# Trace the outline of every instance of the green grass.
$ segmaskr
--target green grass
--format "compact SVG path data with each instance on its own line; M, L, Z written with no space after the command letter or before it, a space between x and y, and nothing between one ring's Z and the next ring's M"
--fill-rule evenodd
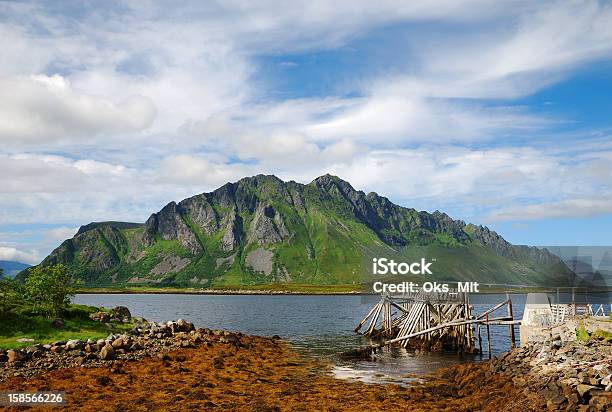
M598 329L591 334L591 338L598 339L612 339L612 332L610 332Z
M579 327L577 328L576 333L576 337L578 341L588 341L590 337L590 336L584 325L584 324L581 323Z
M583 321L580 325L576 331L576 337L578 341L586 342L591 339L612 339L612 333L610 332L599 329L589 334L585 327Z
M123 332L129 330L134 326L130 323L112 323L108 326L102 323L93 321L88 318L89 314L98 310L96 308L79 305L72 305L63 316L65 326L60 329L52 328L50 319L39 316L34 316L12 312L6 312L0 313L0 348L7 349L14 349L29 346L35 343L43 344L58 341L66 341L72 339L99 339L107 336L111 333ZM16 342L21 338L35 339L33 342Z

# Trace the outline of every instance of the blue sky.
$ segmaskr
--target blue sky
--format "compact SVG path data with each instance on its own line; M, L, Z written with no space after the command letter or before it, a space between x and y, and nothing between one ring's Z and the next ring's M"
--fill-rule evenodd
M142 221L166 204L250 175L265 173L306 183L325 172L338 175L365 192L375 191L402 205L428 211L441 210L458 219L488 225L513 243L540 245L610 245L612 227L612 7L608 1L492 2L475 0L417 2L393 1L308 1L291 6L271 0L255 5L249 2L182 2L180 6L161 1L80 3L68 2L0 2L0 185L0 258L35 263L86 222L108 220Z

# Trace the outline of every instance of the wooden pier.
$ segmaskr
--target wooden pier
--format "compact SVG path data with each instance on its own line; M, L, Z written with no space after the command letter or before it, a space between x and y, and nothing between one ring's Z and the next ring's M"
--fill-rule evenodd
M381 342L368 347L373 350L392 344L398 344L403 347L431 351L451 350L461 353L482 353L483 334L482 327L486 332L488 353L491 357L491 348L490 325L508 325L508 335L513 347L516 340L513 326L521 321L514 319L511 300L508 294L506 300L477 315L472 314L473 306L469 303L469 294L452 290L445 293L429 293L421 292L394 296L387 294L382 295L380 300L359 323L354 332L358 332L367 325L364 334ZM506 307L506 316L492 317L493 313Z

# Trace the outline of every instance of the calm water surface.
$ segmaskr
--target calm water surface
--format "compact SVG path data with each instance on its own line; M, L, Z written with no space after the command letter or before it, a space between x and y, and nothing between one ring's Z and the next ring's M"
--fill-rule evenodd
M456 363L478 361L482 359L480 355L460 357L452 354L413 355L402 349L394 348L385 351L377 361L343 361L337 358L338 353L369 343L368 339L352 332L359 321L380 298L375 296L268 295L192 295L170 294L82 294L74 297L75 303L97 306L111 307L120 305L129 307L133 315L159 322L181 318L191 321L198 327L207 327L213 329L224 329L257 335L278 335L292 343L297 350L328 359L336 366L334 372L337 376L368 381L409 380L408 375L428 373L435 369ZM493 354L499 354L509 349L508 326L497 326L491 328ZM477 295L472 298L475 315L506 299L506 295ZM512 296L515 317L520 319L524 307L525 295ZM493 314L497 316L505 315L505 310ZM486 349L486 339L482 344Z

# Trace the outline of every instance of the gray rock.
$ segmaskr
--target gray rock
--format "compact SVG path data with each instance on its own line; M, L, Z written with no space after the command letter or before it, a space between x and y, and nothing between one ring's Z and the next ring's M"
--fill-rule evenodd
M25 361L28 357L26 352L19 350L8 350L7 353L7 359L9 363L13 363L18 362Z
M66 343L65 348L68 350L81 350L84 346L83 342L82 341L77 339L78 340L70 340Z
M51 322L51 326L54 328L61 328L65 327L65 323L63 319L61 318L56 318Z
M111 360L115 358L116 357L115 350L112 346L107 344L101 350L99 355L101 360Z
M111 344L114 349L121 349L127 346L128 340L127 338L120 336L111 343L113 344Z
M577 387L577 391L580 396L583 397L590 391L595 388L594 386L583 384L579 384Z

